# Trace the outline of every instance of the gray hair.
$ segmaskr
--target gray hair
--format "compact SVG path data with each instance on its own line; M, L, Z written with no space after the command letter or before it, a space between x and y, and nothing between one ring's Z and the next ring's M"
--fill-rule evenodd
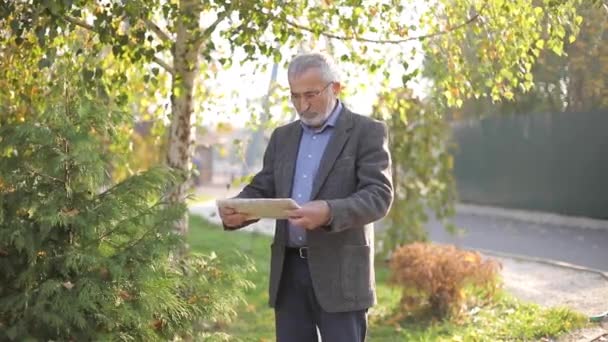
M293 58L288 67L288 78L291 79L296 76L301 74L306 71L313 68L318 68L321 72L324 81L329 82L339 82L339 76L336 69L330 57L320 53L303 53L305 54L300 54Z

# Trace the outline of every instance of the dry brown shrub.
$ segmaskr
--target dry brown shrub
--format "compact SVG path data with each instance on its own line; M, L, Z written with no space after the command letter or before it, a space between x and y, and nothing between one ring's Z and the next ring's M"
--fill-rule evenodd
M417 312L425 308L430 309L431 316L438 319L453 318L459 317L464 310L468 299L485 300L491 300L499 284L498 272L502 266L497 261L489 259L483 259L480 253L458 249L454 246L424 243L417 242L397 248L390 259L391 282L402 287L402 296L399 309L398 316L403 317L409 313ZM468 293L464 290L470 285L476 291ZM466 298L471 296L480 298Z

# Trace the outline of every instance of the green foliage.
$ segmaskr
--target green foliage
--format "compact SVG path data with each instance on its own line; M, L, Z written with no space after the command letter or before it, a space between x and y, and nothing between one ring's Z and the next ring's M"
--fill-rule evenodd
M219 333L226 333L235 338L233 340L258 341L264 338L270 341L274 340L274 312L268 305L268 279L270 267L270 251L269 246L272 242L270 237L255 233L229 232L223 231L222 227L211 223L197 216L192 216L190 221L191 229L187 238L188 243L193 251L202 252L213 252L229 267L237 267L242 264L244 259L250 259L253 263L256 272L247 273L247 279L254 285L245 292L245 300L237 307L238 317L231 322L225 322L219 321L212 332Z
M582 0L551 1L547 0L540 1L516 0L477 1L475 7L466 2L457 2L446 0L437 2L437 13L444 13L444 20L432 20L431 25L440 26L453 26L453 18L459 18L475 13L478 19L462 29L426 42L423 47L430 57L427 61L425 72L433 79L438 100L445 106L461 107L464 99L471 98L487 97L494 101L513 98L516 91L527 91L533 86L532 68L543 51L550 50L562 56L566 39L573 39L577 36L582 18L576 11Z
M323 49L334 55L348 72L343 82L351 87L351 94L357 94L357 88L371 86L387 91L395 86L395 79L407 82L421 72L415 61L419 50L413 42L420 42L428 61L423 69L433 80L433 101L442 107L462 105L466 98L485 96L493 100L510 99L517 89L529 90L532 84L531 70L543 49L549 49L559 54L563 51L563 38L575 37L582 19L576 9L581 0L554 1L504 0L442 0L421 5L419 1L399 1L389 4L384 1L355 1L351 0L285 3L276 1L174 1L134 0L124 4L76 0L72 1L35 1L31 3L4 1L0 3L0 26L6 34L0 35L0 41L17 45L28 43L40 50L39 67L47 67L53 64L63 47L52 45L72 34L82 35L80 50L92 56L103 56L96 64L84 68L83 74L89 80L106 80L122 101L137 101L129 87L124 87L128 73L115 71L129 64L153 92L159 90L172 101L170 140L164 145L170 165L186 170L192 153L188 135L194 122L191 118L193 111L217 98L195 84L197 79L212 79L219 68L242 62L233 57L241 54L259 70L267 66L267 56L278 63L301 49ZM401 215L413 215L411 228L416 229L425 218L424 207L428 204L441 218L451 211L445 202L453 199L450 180L445 171L450 168L444 155L443 133L424 132L419 135L439 140L440 152L416 147L416 163L439 166L431 169L418 168L415 179L421 180L420 174L428 171L436 177L432 182L423 180L415 186L434 197L403 195L409 198ZM392 135L394 141L407 140L412 132L396 130ZM438 124L425 126L432 130L443 130ZM156 110L154 117L166 117L162 110Z
M167 340L179 336L186 338L206 329L207 323L231 318L236 313L231 309L241 298L240 291L249 286L237 275L248 269L226 267L212 254L186 254L172 262L172 253L183 242L172 230L172 223L181 218L186 208L184 204L170 204L165 197L166 190L183 181L184 175L168 168L154 168L114 185L108 174L109 158L103 143L116 137L114 127L129 118L106 98L100 98L82 74L76 73L65 63L62 67L66 73L55 75L56 86L47 88L44 102L37 103L27 120L2 120L0 127L0 278L0 340ZM6 118L16 118L15 113L9 113Z
M583 20L578 35L568 29L563 39L564 45L564 53L560 55L550 50L541 51L537 62L533 67L530 74L526 76L533 84L532 88L528 91L516 89L512 100L494 103L487 97L474 98L465 100L461 109L450 109L450 115L456 119L463 117L476 117L495 114L501 115L540 113L581 112L599 110L608 107L608 86L606 79L608 72L608 62L604 56L608 55L608 18L603 7L587 2L583 2L577 7L577 11Z
M25 35L19 45L12 40L7 41L0 50L0 85L11 91L0 92L0 125L17 122L35 123L48 108L48 97L73 96L75 94L58 94L65 89L61 83L68 74L80 75L82 78L81 85L89 90L91 97L95 97L102 101L111 102L113 107L109 109L105 130L111 131L111 137L103 132L97 137L105 153L106 172L122 180L128 174L122 170L129 167L130 156L139 151L132 151L130 147L130 138L134 119L127 111L133 107L127 104L121 93L125 90L138 94L137 81L118 87L113 84L113 79L127 70L124 66L109 58L104 58L84 49L87 45L87 39L92 38L85 31L47 41L46 49L64 49L62 55L56 57L53 64L43 67L38 66L40 59L46 55L46 50L36 46L34 34ZM98 78L90 78L90 70L94 70ZM133 167L137 172L144 168ZM93 128L97 128L101 123L96 123ZM88 105L93 106L98 105L94 103Z
M432 80L431 95L423 101L416 100L408 90L385 90L380 96L374 111L375 116L384 120L390 128L393 175L396 197L388 219L389 227L382 240L382 249L387 253L400 244L427 239L423 226L431 213L453 231L455 227L445 221L453 214L456 196L452 174L453 162L450 153L449 127L445 120L446 114L466 111L481 115L473 108L457 109L471 102L470 98L482 98L494 101L513 98L515 93L524 93L531 88L533 80L532 68L542 53L558 53L564 48L566 37L576 37L581 21L578 13L580 1L547 2L515 1L490 1L464 2L447 0L433 3L421 17L421 25L436 33L448 30L450 34L438 34L423 40L422 46L426 56L422 74ZM405 70L403 77L404 86L420 71L409 68L407 60L401 59ZM389 64L398 60L387 56Z
M449 150L449 128L446 123L430 104L426 104L413 97L407 89L382 93L374 111L374 116L386 122L390 131L389 144L393 164L392 173L395 196L393 205L388 215L388 229L383 233L382 250L386 253L393 251L395 247L412 242L426 240L426 233L423 225L428 219L427 214L429 210L439 219L443 220L452 215L455 192L452 172L453 162Z
M43 48L62 32L71 32L83 28L95 34L96 38L86 48L96 52L107 46L115 57L134 63L158 63L159 58L174 58L161 68L171 67L174 71L181 66L176 61L191 63L195 69L201 63L214 68L218 65L227 67L236 62L232 57L237 52L243 52L247 59L254 61L261 56L269 56L279 63L284 53L290 54L304 45L338 52L336 56L342 63L388 80L398 65L407 69L413 58L414 47L406 44L411 41L420 41L430 61L426 70L434 75L435 87L443 102L452 105L462 103L462 99L487 94L495 100L512 97L515 88L529 89L532 83L528 76L540 53L546 49L562 55L565 40L574 40L583 18L576 12L582 0L553 1L547 0L530 1L526 0L466 1L443 0L422 6L410 0L389 5L382 1L350 1L293 2L287 6L277 1L249 1L239 2L211 1L194 6L192 1L166 2L144 0L130 1L128 5L108 4L79 0L54 2L36 1L31 5L7 1L0 6L0 21L11 34L7 40L22 42L29 33L35 34L37 45ZM175 38L179 27L191 31L191 47L197 51L191 57L174 56ZM152 87L162 87L160 68L155 67L145 70ZM43 65L52 64L58 49L46 49ZM202 27L192 21L191 13L208 15ZM98 72L91 72L91 77L99 77ZM330 41L324 45L321 38L325 38Z

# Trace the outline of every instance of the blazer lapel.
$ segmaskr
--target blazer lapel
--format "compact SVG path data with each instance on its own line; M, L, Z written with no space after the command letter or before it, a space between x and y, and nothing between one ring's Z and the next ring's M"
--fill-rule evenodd
M337 158L340 154L349 137L349 132L352 126L351 112L344 106L336 123L335 130L326 147L313 184L313 188L311 194L311 200L315 199Z
M281 165L279 175L279 186L277 190L277 194L279 198L289 198L291 195L291 191L293 183L293 178L295 170L300 141L302 133L302 128L299 123L296 123L291 125L284 142L280 142L283 146L284 153L279 156L283 162L278 164Z

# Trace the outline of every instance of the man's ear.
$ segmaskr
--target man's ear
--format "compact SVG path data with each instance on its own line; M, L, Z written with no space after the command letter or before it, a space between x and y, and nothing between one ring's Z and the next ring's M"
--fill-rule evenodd
M339 82L333 82L331 86L332 87L332 91L336 96L339 95L342 89L341 83Z

